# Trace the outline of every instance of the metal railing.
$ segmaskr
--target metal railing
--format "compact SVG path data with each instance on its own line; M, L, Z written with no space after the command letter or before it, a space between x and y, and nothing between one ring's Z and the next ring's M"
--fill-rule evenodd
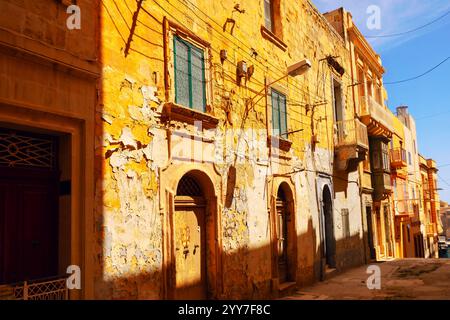
M6 285L0 285L0 299L17 300L68 300L68 289L66 283L66 277L62 278L58 278L28 281Z
M397 149L392 149L390 150L391 164L398 165L406 165L407 160L406 155L406 150L402 148L395 148Z
M383 125L387 129L390 131L393 131L393 121L392 116L387 109L386 109L371 96L359 96L360 102L360 108L361 116L365 116L369 115L375 120Z
M335 147L349 146L354 145L360 146L368 149L369 147L367 127L357 119L351 119L349 120L339 121L335 123Z

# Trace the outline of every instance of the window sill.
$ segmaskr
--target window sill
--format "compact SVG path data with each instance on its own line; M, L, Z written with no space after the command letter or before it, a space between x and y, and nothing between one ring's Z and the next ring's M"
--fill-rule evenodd
M212 129L216 128L219 122L219 119L213 116L203 112L192 109L170 102L164 104L162 111L161 121L166 122L173 120L183 122L194 125L195 121L202 121L202 127L208 129Z
M286 44L277 36L272 32L265 27L266 26L261 26L261 33L263 37L264 38L268 40L274 44L282 50L285 51L287 50L287 44Z
M283 151L287 152L291 149L292 143L291 141L285 139L278 136L269 136L267 139L268 146L273 146L278 148Z

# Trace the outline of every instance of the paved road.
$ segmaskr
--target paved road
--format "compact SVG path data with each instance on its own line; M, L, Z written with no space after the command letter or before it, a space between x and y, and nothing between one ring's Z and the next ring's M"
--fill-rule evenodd
M349 270L329 280L318 283L310 287L303 288L295 294L283 299L296 300L340 300L344 299L369 300L411 300L415 299L434 300L450 300L450 259L400 259L374 264L380 267L381 273L381 289L368 290L366 282L370 274L366 274L367 266L357 268Z

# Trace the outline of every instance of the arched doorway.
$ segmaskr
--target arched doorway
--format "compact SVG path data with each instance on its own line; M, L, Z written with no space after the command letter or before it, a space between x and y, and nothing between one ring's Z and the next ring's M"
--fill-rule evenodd
M181 179L178 184L175 200L175 208L173 220L175 255L175 299L206 299L208 287L207 280L206 252L207 242L206 214L207 208L207 200L203 188L197 179L193 175L186 174Z
M276 202L276 219L275 223L276 229L276 245L278 280L280 284L283 283L295 281L295 256L296 258L295 249L295 245L296 241L293 214L293 202L291 190L286 183L282 183L278 188Z
M322 209L324 221L324 253L326 261L326 266L330 268L335 268L335 245L336 247L334 231L333 210L333 206L331 192L328 186L325 185L322 196Z

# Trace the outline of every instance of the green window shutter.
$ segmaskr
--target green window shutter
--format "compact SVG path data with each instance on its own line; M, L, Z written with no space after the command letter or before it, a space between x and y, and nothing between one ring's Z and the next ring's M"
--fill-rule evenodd
M196 109L203 112L205 111L206 100L205 97L205 90L204 67L204 52L196 48L191 48L191 73L192 77L191 79L192 105L191 103L192 108Z
M279 97L278 93L274 90L272 88L272 94L271 92L272 97L271 102L272 100L272 131L274 136L279 136L280 132L280 116L279 105L278 101Z
M178 38L174 36L174 51L175 59L174 57L175 77L175 103L186 106L190 106L190 95L189 84L190 80L189 69L189 47L182 41Z
M204 112L206 109L206 96L205 79L204 54L202 50L191 44L175 36L174 39L174 48L175 88L175 103Z
M273 89L271 89L272 100L272 128L274 136L280 136L287 139L287 118L286 101L286 96Z
M286 98L284 95L280 95L279 98L280 119L280 136L287 139L287 121L286 102Z

